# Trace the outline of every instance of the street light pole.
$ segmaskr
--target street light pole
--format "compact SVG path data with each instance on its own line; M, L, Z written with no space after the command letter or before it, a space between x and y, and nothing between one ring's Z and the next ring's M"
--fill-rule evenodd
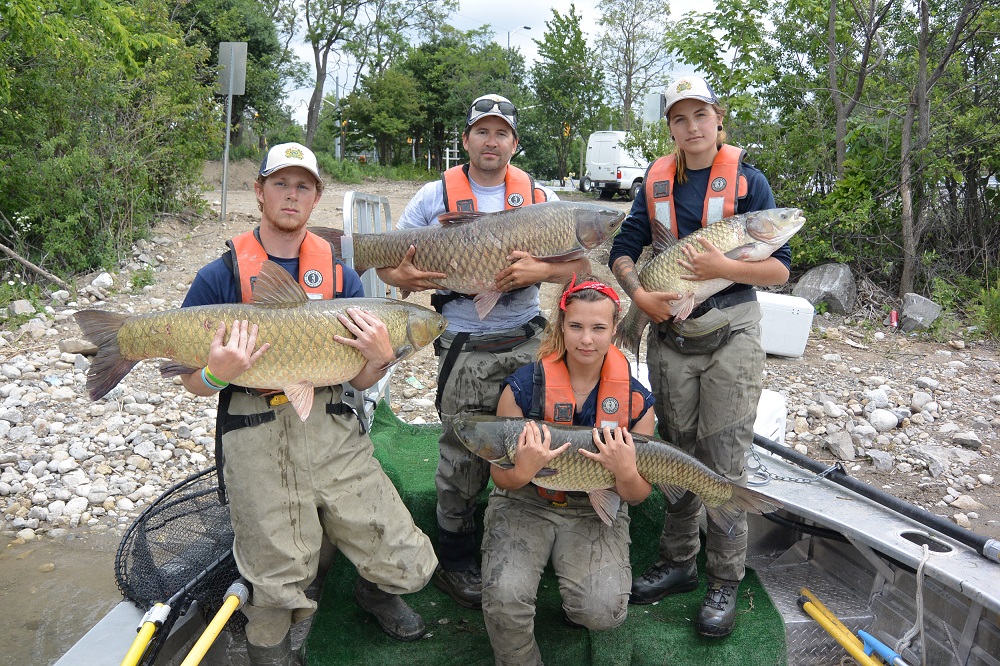
M531 30L531 26L521 26L512 31L507 31L507 49L510 50L510 36L520 30Z

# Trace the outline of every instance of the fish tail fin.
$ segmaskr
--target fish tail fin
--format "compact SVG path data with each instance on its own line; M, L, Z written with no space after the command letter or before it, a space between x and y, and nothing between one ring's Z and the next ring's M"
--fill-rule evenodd
M360 276L373 266L363 264L365 263L354 252L354 241L353 237L346 234L343 230L327 227L308 227L308 230L331 244L335 257L339 259L351 259L353 262L353 267Z
M616 347L633 352L632 353L638 362L639 350L642 334L650 320L648 316L638 307L633 302L618 327L613 341Z
M706 507L706 511L711 519L731 536L736 523L744 513L766 514L777 510L784 506L778 501L752 489L734 485L732 497L723 504L717 507Z
M91 400L97 400L104 396L119 383L138 362L125 359L121 354L118 339L118 332L129 316L121 314L94 310L86 310L75 313L75 318L85 338L99 348L87 372L87 388Z

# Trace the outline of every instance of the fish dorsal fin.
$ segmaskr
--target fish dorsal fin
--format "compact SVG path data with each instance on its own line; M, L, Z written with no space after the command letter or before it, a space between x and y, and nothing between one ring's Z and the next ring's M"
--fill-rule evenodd
M621 499L617 493L609 489L590 491L588 495L593 507L603 522L608 526L612 525L620 507Z
M666 251L678 243L678 241L673 235L671 231L657 219L653 218L651 226L652 230L652 245L656 254Z
M253 282L253 304L274 307L287 307L300 305L309 301L305 291L291 276L286 270L276 263L270 260L265 260L262 264L260 271Z
M475 220L486 214L480 211L467 211L463 212L450 212L442 214L437 218L442 226L467 223Z

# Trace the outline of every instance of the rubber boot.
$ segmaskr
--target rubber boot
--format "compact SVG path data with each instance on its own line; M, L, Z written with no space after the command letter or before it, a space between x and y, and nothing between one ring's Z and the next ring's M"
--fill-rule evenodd
M359 577L356 583L354 593L356 602L361 609L373 615L385 633L394 639L405 642L416 640L422 637L426 631L425 624L421 616L417 613L398 595L390 594L378 588L376 584Z
M291 637L289 632L277 645L271 646L257 646L247 641L247 655L250 666L293 666L291 643Z

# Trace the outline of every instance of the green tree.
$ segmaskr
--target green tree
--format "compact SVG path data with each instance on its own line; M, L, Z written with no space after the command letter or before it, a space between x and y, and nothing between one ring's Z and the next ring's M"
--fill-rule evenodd
M539 61L531 68L532 87L539 110L532 118L534 128L554 145L559 178L565 178L569 173L574 137L585 122L597 114L602 101L603 79L601 73L588 64L596 61L596 56L587 46L574 5L565 16L552 9L552 19L546 22L546 31L541 41L537 40Z

